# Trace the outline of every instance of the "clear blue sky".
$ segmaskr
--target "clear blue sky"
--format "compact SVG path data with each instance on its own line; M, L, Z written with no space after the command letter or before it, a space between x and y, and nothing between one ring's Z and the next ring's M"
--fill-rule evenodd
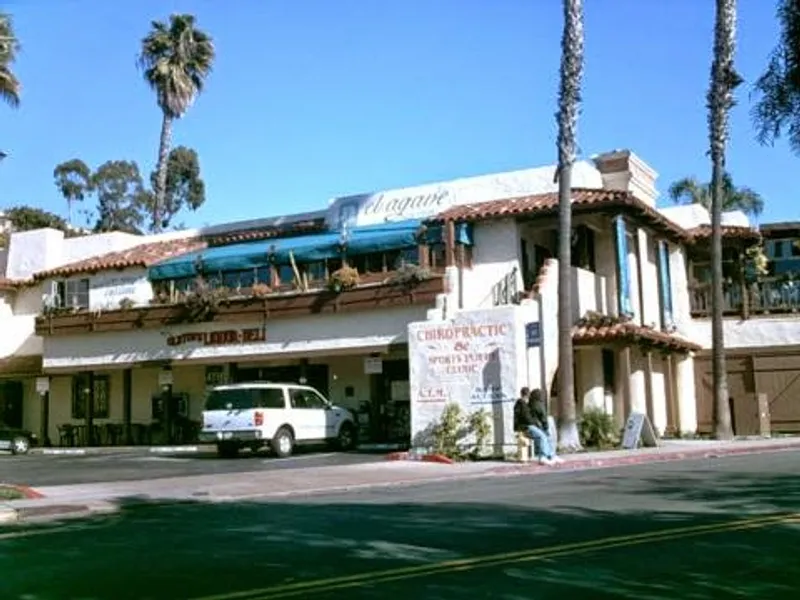
M0 207L27 203L65 214L67 209L52 183L52 168L59 162L78 156L94 167L108 159L135 159L147 173L155 160L161 115L135 64L138 45L151 20L178 11L196 13L201 27L213 34L219 56L205 93L175 129L175 142L197 148L207 186L207 205L181 221L197 225L321 208L331 197L554 163L554 119L561 26L560 0L284 0L196 1L6 0L3 7L14 15L23 50L16 69L24 85L23 105L17 112L0 105L0 146L12 154L0 167ZM631 148L658 171L662 194L672 180L687 175L709 179L705 99L710 61L714 2L707 0L602 0L586 2L586 72L579 136L582 156L616 148ZM745 78L734 114L728 165L737 183L755 188L766 198L767 210L761 221L798 219L793 176L800 164L784 144L769 149L757 146L748 114L750 85L763 68L777 31L772 0L740 0L738 67Z

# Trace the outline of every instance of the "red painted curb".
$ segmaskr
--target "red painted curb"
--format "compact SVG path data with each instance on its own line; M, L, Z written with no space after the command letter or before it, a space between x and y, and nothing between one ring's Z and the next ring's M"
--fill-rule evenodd
M408 452L394 452L386 455L386 460L393 461L413 461L434 463L443 464L454 464L453 460L443 455L437 454L416 454Z
M45 496L39 492L28 486L12 484L1 483L0 488L9 488L15 490L23 495L27 499L39 499Z
M791 450L800 450L800 443L783 444L757 448L723 448L690 450L660 454L649 454L601 459L591 459L568 461L556 466L544 466L534 462L522 465L498 467L489 471L493 474L513 474L533 471L538 472L551 472L555 470L575 470L595 468L606 468L655 462L666 462L702 458L715 458L723 456L728 456L767 453Z

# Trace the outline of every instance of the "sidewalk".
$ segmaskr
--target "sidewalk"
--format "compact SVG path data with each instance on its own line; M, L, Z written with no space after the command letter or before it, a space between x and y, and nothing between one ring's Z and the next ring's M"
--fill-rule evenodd
M800 438L779 438L725 442L686 440L666 440L660 448L584 453L564 456L564 464L553 467L541 466L534 462L525 464L492 462L464 463L450 465L412 461L384 462L342 466L314 467L303 469L193 476L149 480L41 487L36 490L45 496L40 499L10 501L0 505L0 522L55 518L115 510L117 505L140 501L194 501L217 502L290 497L327 493L341 493L363 489L493 477L526 476L558 472L615 467L645 463L721 457L731 455L800 450Z

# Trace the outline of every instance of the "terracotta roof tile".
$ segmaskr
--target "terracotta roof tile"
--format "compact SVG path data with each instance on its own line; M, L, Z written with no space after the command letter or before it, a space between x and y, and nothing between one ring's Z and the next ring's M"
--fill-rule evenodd
M264 239L268 239L288 234L295 235L318 232L325 230L326 226L324 218L296 222L285 226L278 226L234 232L207 237L208 246L217 246L248 241L256 241Z
M35 281L53 277L69 276L84 273L93 273L105 270L124 269L134 267L146 267L154 263L171 257L205 248L207 244L202 238L193 237L140 244L121 251L117 251L96 256L49 270L40 272L35 275Z
M0 277L0 290L4 291L15 290L29 282L18 280L14 280L3 277Z
M457 221L476 221L527 215L556 213L558 206L558 193L546 193L456 206L440 213L430 220L434 222ZM598 208L625 208L655 226L670 233L683 241L691 241L691 236L687 231L627 191L577 188L572 190L573 202L573 209L579 211L588 211Z
M651 345L665 349L669 349L681 351L698 351L702 347L680 336L637 324L614 317L599 315L588 315L578 321L573 329L573 340L576 345L587 345L617 342L622 342Z
M724 238L733 239L758 240L761 236L758 230L750 227L738 226L722 226L722 233ZM704 240L711 237L711 225L700 225L689 230L689 232L695 240Z

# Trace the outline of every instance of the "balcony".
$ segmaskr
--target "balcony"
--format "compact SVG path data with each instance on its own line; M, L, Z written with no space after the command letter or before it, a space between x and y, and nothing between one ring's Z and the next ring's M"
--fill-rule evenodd
M183 299L154 300L150 306L132 306L103 311L66 311L61 308L36 317L36 334L42 336L65 335L78 335L93 332L122 332L198 322L231 322L240 323L306 316L315 314L348 312L413 305L434 305L437 296L445 291L444 277L438 273L431 273L425 280L406 280L383 278L379 281L363 280L356 286L338 290L324 288L305 291L271 291L265 285L263 289L229 291L224 288L210 288L204 295L194 294Z
M746 284L724 284L723 289L723 314L727 316L736 316L746 318L750 315L757 314L788 314L800 312L800 281L781 279L768 279ZM711 313L711 284L697 284L689 287L691 313L693 317L708 317Z

